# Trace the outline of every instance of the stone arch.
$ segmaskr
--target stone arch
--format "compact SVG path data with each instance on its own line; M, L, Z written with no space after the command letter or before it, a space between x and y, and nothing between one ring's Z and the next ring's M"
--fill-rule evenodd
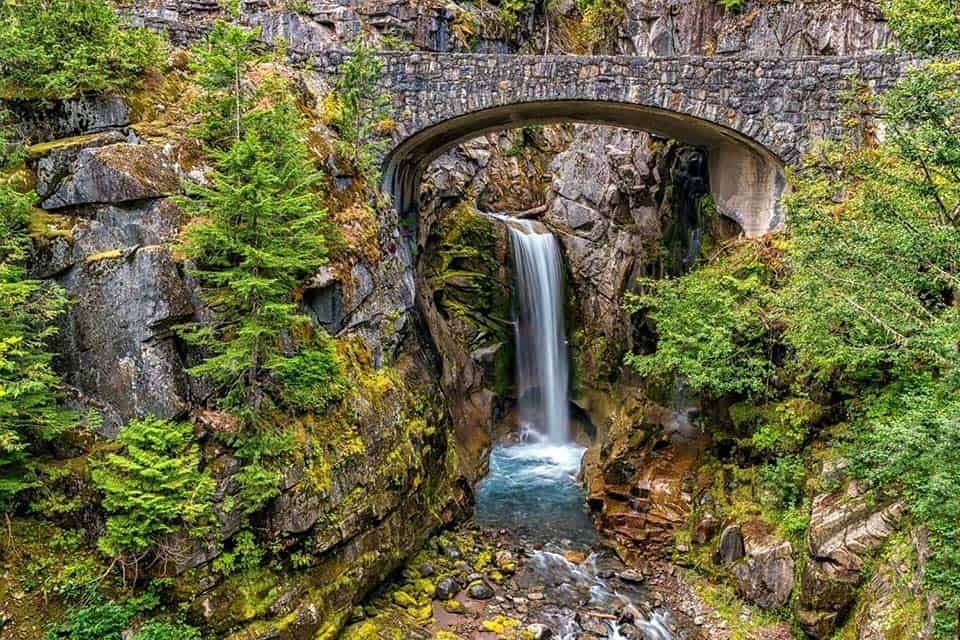
M785 190L784 163L774 152L755 140L730 128L693 116L652 106L607 100L559 99L516 102L482 109L451 117L416 131L398 143L388 152L383 165L384 187L393 196L398 212L408 217L416 215L421 177L431 162L443 153L458 144L485 133L528 125L573 122L613 126L646 131L703 148L708 157L712 196L719 211L738 222L748 237L757 237L780 228L784 222L777 200Z

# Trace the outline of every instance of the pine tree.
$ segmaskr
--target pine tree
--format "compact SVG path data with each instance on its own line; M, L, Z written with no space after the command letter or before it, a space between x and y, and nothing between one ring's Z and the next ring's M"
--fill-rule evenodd
M104 495L103 506L109 513L106 534L99 539L98 546L106 555L134 565L157 546L168 535L190 526L196 534L211 517L210 495L215 487L212 478L199 469L200 455L191 424L151 418L131 421L120 430L115 445L120 448L94 464L93 479Z
M210 353L204 362L190 370L193 375L207 377L223 388L223 407L254 419L271 399L269 373L284 369L288 355L282 347L283 337L309 322L294 300L295 289L324 262L327 251L325 238L326 216L318 186L321 176L310 159L302 136L300 115L290 100L278 96L279 104L268 110L247 114L242 138L225 151L212 150L211 157L217 169L209 175L210 186L191 185L182 205L197 218L186 232L184 250L195 262L191 271L201 286L201 294L216 316L212 325L191 327L183 333L187 340Z

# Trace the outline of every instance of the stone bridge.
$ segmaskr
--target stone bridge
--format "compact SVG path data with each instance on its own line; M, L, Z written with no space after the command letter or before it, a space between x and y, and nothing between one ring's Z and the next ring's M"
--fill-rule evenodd
M844 130L841 113L845 93L858 81L881 93L914 63L903 56L815 57L788 59L760 59L725 57L650 58L393 52L384 54L380 85L393 99L398 126L384 162L384 182L402 214L415 213L421 176L431 161L452 146L486 132L526 125L573 121L640 129L702 147L708 153L711 188L719 210L739 222L748 236L757 236L779 227L783 222L776 203L786 187L783 166L797 161L816 139L840 137Z

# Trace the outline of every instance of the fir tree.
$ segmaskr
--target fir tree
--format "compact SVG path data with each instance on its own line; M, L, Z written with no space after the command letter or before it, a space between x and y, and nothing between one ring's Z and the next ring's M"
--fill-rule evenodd
M349 159L369 183L376 183L379 178L378 158L386 143L383 134L390 124L390 97L378 91L378 78L382 65L377 49L362 38L357 38L351 45L349 57L337 68L338 76L335 82L336 95L333 122L341 138L336 143L337 150Z
M191 272L201 285L201 294L216 316L211 325L187 328L184 337L211 355L190 371L193 375L206 377L222 387L222 406L254 420L266 404L282 394L274 372L288 372L290 354L283 347L283 338L299 327L308 327L309 319L299 311L293 292L324 262L327 251L325 238L326 216L318 186L322 176L313 165L302 136L302 118L290 100L277 95L278 104L268 110L246 114L242 137L227 150L210 152L216 168L209 176L210 186L190 185L184 205L197 219L186 231L184 250L195 262Z
M0 96L9 97L47 99L59 99L75 97L87 93L110 93L128 89L149 69L162 62L162 39L143 28L121 28L119 17L112 6L104 0L21 0L15 3L0 3Z
M213 479L199 469L200 455L190 423L147 418L132 421L121 429L115 444L120 449L94 464L93 479L104 495L103 506L109 514L106 534L99 539L98 546L107 555L133 565L156 548L165 537L189 526L196 534L211 517L210 496L214 487Z
M28 278L25 266L32 245L27 230L34 193L21 194L0 179L0 510L6 512L10 510L18 493L34 485L35 481L27 450L31 443L51 440L76 424L76 415L61 409L60 380L51 367L53 355L49 348L49 341L56 332L56 319L64 310L66 302L63 290L55 285Z
M222 146L237 141L241 138L244 114L250 110L258 95L257 89L248 79L249 72L266 58L255 49L260 30L248 30L219 20L203 42L195 49L192 67L195 83L204 91L195 106L201 118L197 133L201 139L213 145Z

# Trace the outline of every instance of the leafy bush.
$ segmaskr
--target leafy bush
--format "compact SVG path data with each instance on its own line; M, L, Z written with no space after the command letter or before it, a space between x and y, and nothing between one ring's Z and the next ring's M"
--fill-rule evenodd
M189 625L178 623L154 620L149 622L143 626L133 635L131 640L201 640L201 635L199 630Z
M625 6L616 0L577 0L576 6L583 18L583 27L587 41L592 47L608 48L614 45L618 30L625 17Z
M122 29L117 14L105 0L23 0L0 5L0 96L36 99L59 99L75 97L87 93L114 93L128 89L149 70L161 62L161 38L142 28Z
M668 279L643 281L648 293L627 297L628 311L642 313L654 324L657 335L656 351L651 354L627 354L626 361L639 375L664 382L681 377L692 392L715 398L730 394L756 395L763 392L773 368L766 351L766 344L771 328L765 309L765 298L770 292L772 274L750 245L746 243L734 254L684 276Z
M960 609L960 388L943 384L935 380L919 378L891 386L875 397L867 398L858 414L857 433L847 450L853 473L892 498L904 499L917 520L927 528L933 553L925 568L925 582L941 599L937 619L938 637L952 639Z
M794 455L788 455L778 458L774 463L762 466L760 470L760 476L768 493L773 499L774 505L781 509L789 509L796 506L799 500L803 497L806 472L802 459Z
M113 602L105 604L98 604L70 611L66 618L65 622L51 630L45 635L44 640L121 640L123 632L135 614L134 610L130 607Z
M884 7L884 12L901 45L911 51L925 55L936 55L960 50L960 3L956 0L886 0Z
M135 562L151 551L164 537L191 526L193 534L200 533L212 515L210 499L214 486L213 479L199 469L200 455L191 424L151 418L132 421L122 428L116 439L117 451L109 454L101 461L94 463L93 480L104 494L103 507L108 511L107 532L98 542L99 548L109 556Z

